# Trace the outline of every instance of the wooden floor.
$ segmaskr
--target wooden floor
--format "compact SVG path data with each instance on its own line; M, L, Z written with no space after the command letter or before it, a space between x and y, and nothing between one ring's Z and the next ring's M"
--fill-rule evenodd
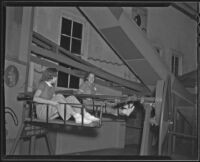
M140 146L132 144L134 145L127 145L123 148L121 149L117 148L113 148L107 149L90 151L84 152L80 152L72 154L70 155L83 156L96 156L101 158L101 157L110 159L119 159L117 158L124 159L146 159L171 160L195 160L198 158L191 154L191 147L185 145L185 147L179 144L176 149L175 153L174 153L169 157L161 157L156 155L152 156L145 156L143 157L139 156L139 147Z
M70 155L82 156L81 157L85 158L85 156L97 156L95 157L102 159L100 158L106 159L123 160L121 159L127 160L144 159L150 160L153 159L165 160L166 159L171 159L170 157L166 157L152 156L139 156L139 151L140 153L139 146L137 145L131 144L133 145L127 145L123 148L114 148L98 150L83 152L75 153Z
M138 155L139 153L138 146L136 145L128 145L126 146L124 147L126 148L114 148L106 149L98 150L83 152L75 153L71 155Z

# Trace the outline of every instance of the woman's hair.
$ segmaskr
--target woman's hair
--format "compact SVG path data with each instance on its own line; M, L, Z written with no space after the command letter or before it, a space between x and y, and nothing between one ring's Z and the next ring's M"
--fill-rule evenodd
M41 78L40 81L40 82L44 81L48 81L52 79L54 78L52 77L57 77L58 73L57 75L58 72L56 68L47 68L43 73Z
M84 77L84 81L87 81L90 74L94 74L93 75L95 74L91 72L87 72Z

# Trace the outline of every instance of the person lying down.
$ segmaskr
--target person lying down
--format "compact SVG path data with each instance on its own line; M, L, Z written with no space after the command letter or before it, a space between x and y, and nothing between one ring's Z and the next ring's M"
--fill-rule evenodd
M105 113L110 114L116 116L118 116L118 111L120 116L121 115L130 116L130 115L133 111L135 107L133 103L131 103L120 106L120 108L114 103L108 103L110 102L106 103ZM86 74L84 78L84 82L80 85L78 92L80 94L97 94L97 89L94 82L95 80L95 74L90 72ZM90 98L83 100L83 102L86 105L90 105L92 104L92 100ZM89 109L93 109L93 107L92 106L88 107L90 106L86 107ZM101 104L101 101L97 101L95 102L97 103Z

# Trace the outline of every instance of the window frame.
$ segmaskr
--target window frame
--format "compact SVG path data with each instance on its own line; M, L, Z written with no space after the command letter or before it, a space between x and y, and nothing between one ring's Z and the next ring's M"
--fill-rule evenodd
M76 22L82 24L82 34L81 45L80 54L72 53L76 56L80 57L84 59L87 58L88 48L88 37L85 36L88 34L88 26L86 22L81 16L73 14L73 13L65 11L62 11L60 15L59 24L58 43L59 47L60 46L62 27L62 20L63 18L73 21L71 22ZM77 90L77 89L68 87L70 86L70 74L68 74L68 83L67 87L61 87L57 85L57 88L60 89L68 89ZM71 46L72 41L70 40L70 52L71 50L72 44ZM78 38L74 37L71 35L70 38L71 39L73 38L76 39ZM81 79L80 77L79 80L79 84L80 86ZM72 29L74 28L71 28L71 33L72 34ZM73 26L73 23L72 24Z
M171 49L170 65L170 71L177 77L181 75L182 75L182 67L183 69L182 64L183 56L181 52L173 49ZM178 58L178 68L177 71L178 69L177 74L176 76L175 71L176 69L173 70L172 67L172 57L174 57L175 58L173 62L174 66L173 65L174 69L176 66L175 59Z

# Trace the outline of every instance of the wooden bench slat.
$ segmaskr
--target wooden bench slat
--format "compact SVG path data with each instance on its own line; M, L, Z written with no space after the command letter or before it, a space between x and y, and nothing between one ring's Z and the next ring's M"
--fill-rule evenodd
M47 123L46 120L38 119L32 119L31 121L31 118L25 118L25 122L33 123L38 124L53 124L65 126L66 125L77 126L92 127L100 127L98 122L93 122L89 124L75 123L75 121L67 120L65 124L64 125L64 120L60 120L56 119L51 120L49 119Z

